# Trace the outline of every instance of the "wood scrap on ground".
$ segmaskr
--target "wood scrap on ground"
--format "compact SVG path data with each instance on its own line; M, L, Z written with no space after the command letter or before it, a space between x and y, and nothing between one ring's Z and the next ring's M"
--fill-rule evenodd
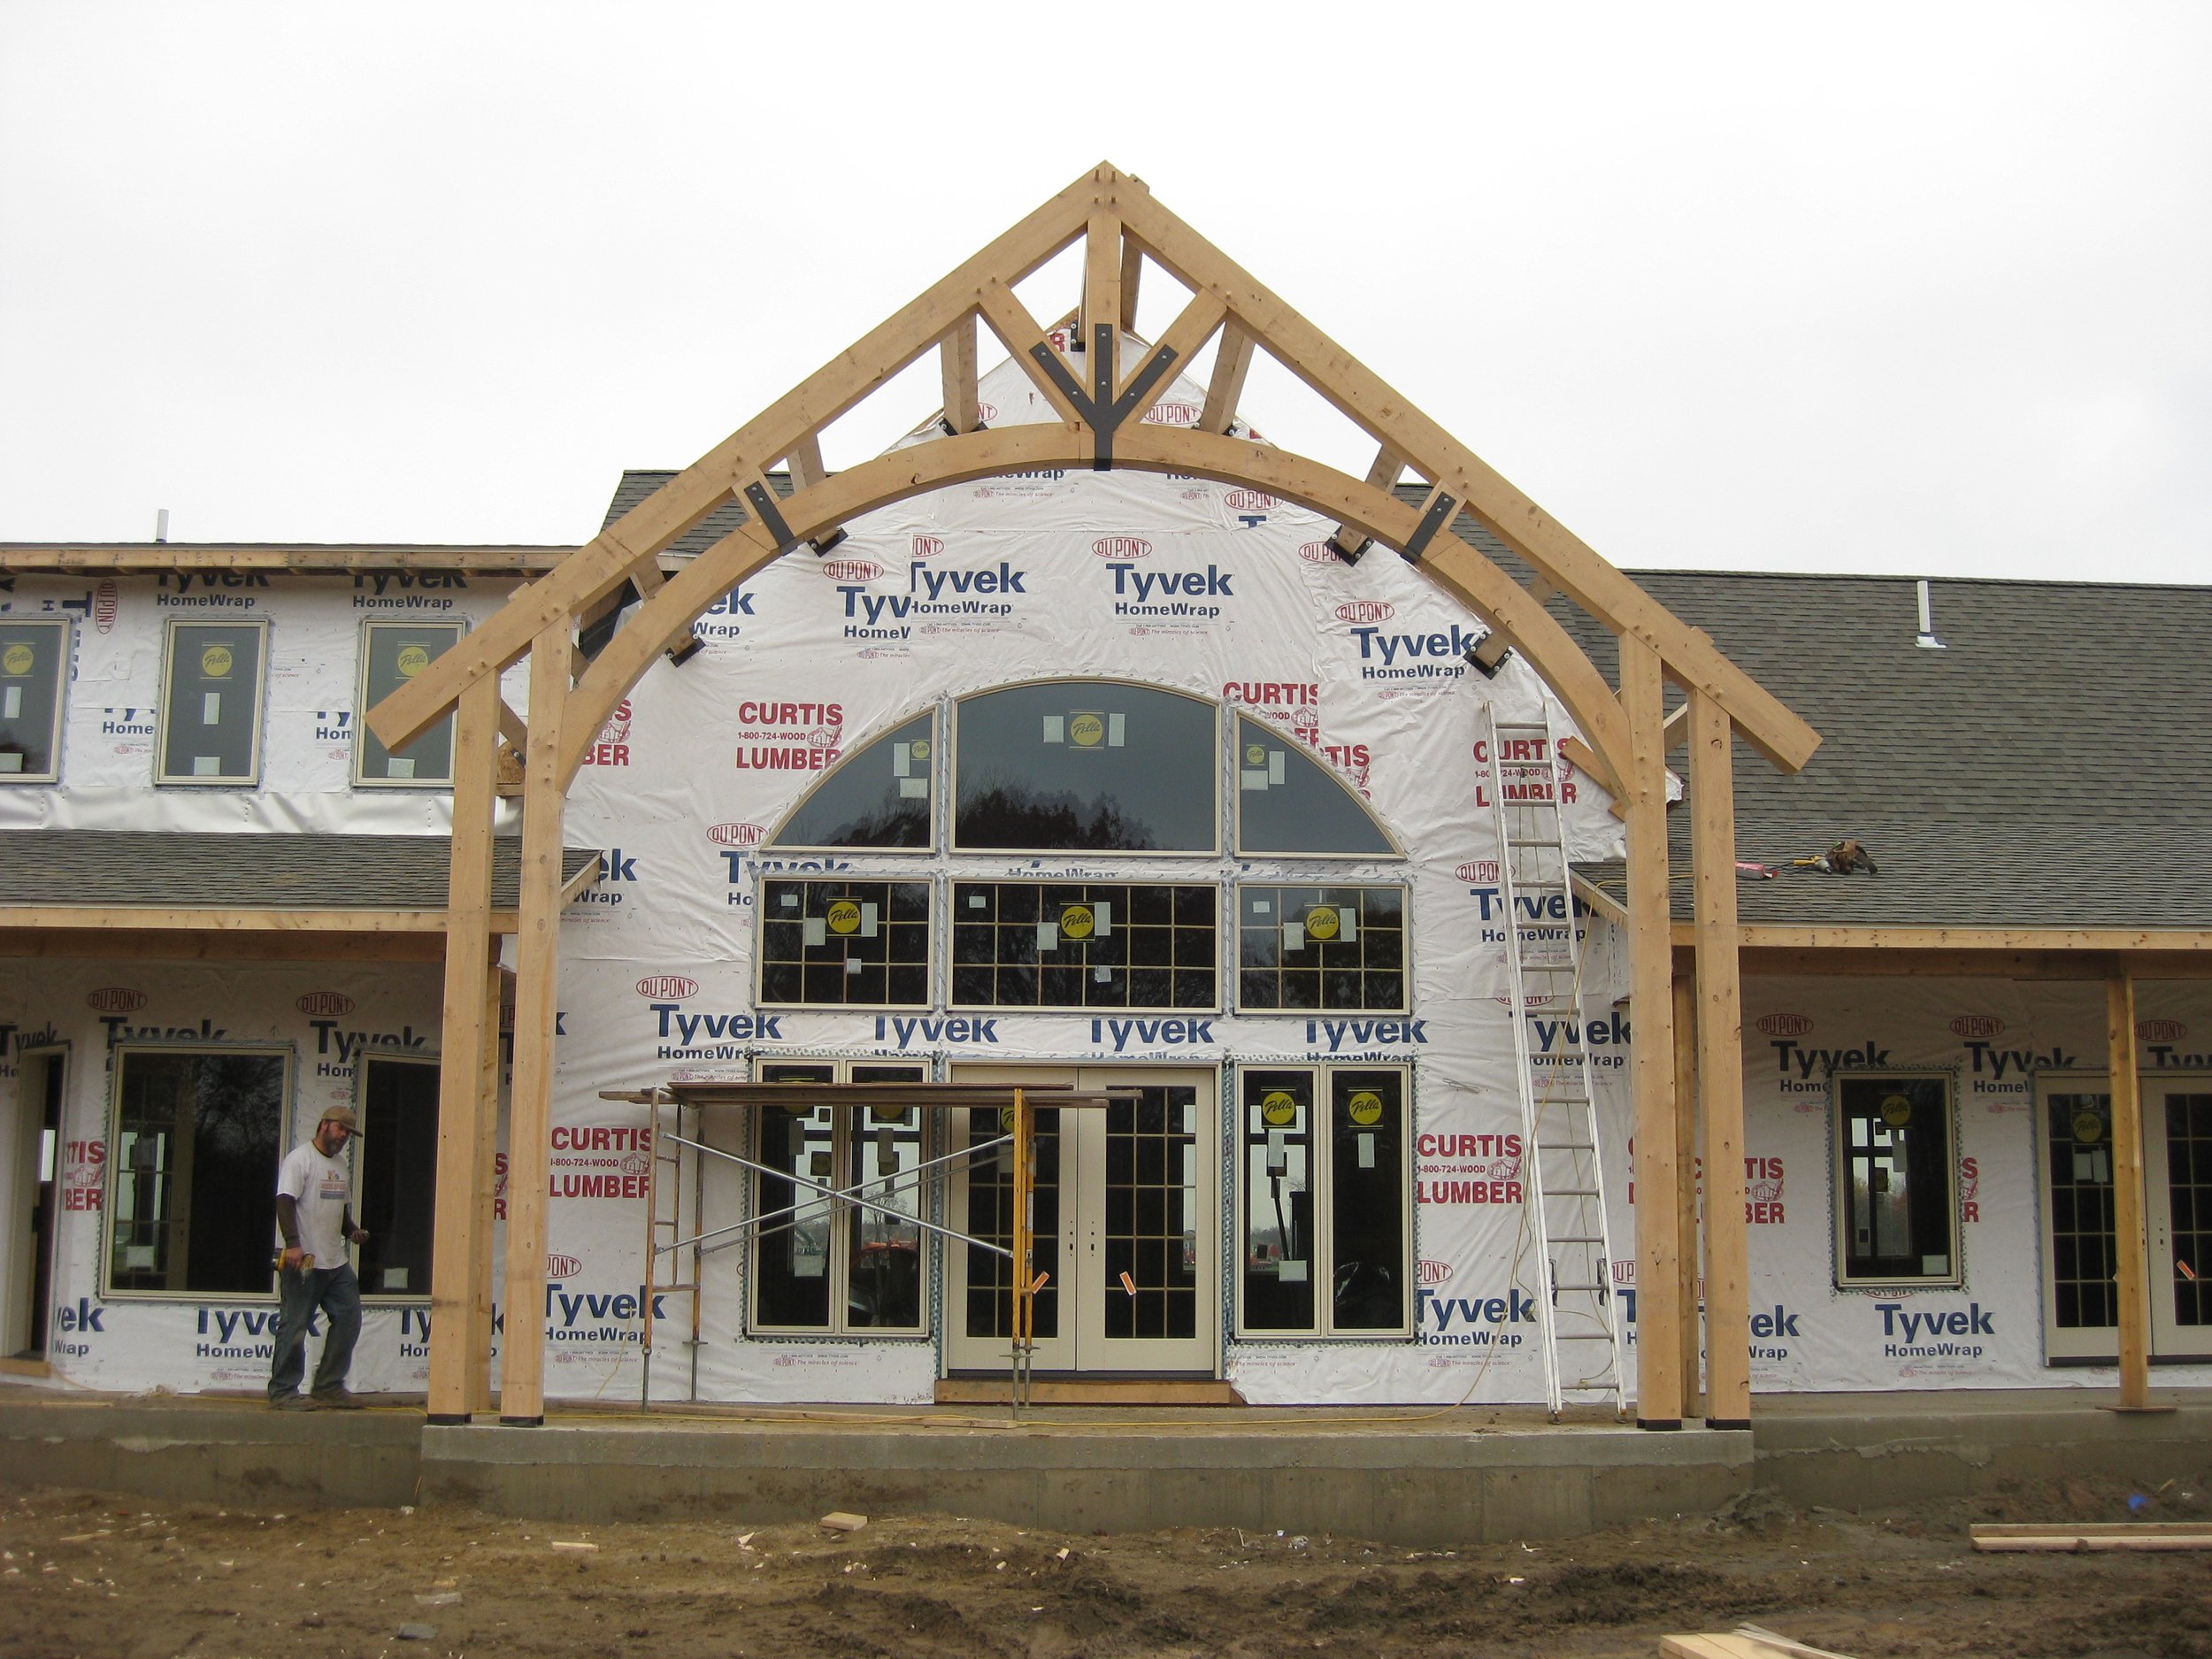
M1747 1624L1730 1633L1709 1632L1662 1636L1659 1651L1664 1659L1849 1659L1848 1655L1811 1647L1759 1626Z
M1981 1552L2064 1552L2197 1550L2212 1549L2212 1522L2027 1525L2008 1524L1976 1525L1970 1529L1973 1548Z

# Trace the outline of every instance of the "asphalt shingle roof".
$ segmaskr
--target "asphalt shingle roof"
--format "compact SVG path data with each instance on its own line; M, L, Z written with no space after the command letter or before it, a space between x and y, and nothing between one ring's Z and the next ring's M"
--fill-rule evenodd
M295 833L239 833L47 829L9 831L0 841L0 905L288 910L442 910L447 902L449 850L446 837ZM493 905L510 910L518 904L519 841L510 837L494 840ZM565 880L593 864L601 855L594 849L564 849Z
M1816 853L1847 836L1863 841L1881 869L1878 877L1797 873L1737 885L1744 922L1864 926L2168 929L2211 927L2212 690L2202 641L2212 637L2212 588L1940 579L1932 584L1932 620L1943 650L1919 648L1915 580L1877 576L1647 572L1631 575L1678 616L1708 631L1724 651L1822 733L1823 744L1801 773L1786 778L1741 742L1734 763L1739 856L1771 864ZM1552 606L1609 678L1618 671L1615 640L1556 600ZM1687 870L1687 813L1678 806L1671 828L1678 872ZM1688 916L1687 880L1677 874L1674 912Z

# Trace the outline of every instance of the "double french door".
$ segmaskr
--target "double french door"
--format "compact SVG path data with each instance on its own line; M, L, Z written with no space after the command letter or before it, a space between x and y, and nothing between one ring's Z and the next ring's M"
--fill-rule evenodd
M2042 1176L2046 1350L2051 1359L2116 1358L2117 1289L2110 1102L2107 1080L2098 1077L2047 1078L2038 1091L2038 1148ZM2151 1353L2160 1358L2212 1357L2212 1077L2161 1078L2140 1079Z
M1033 1365L1039 1372L1213 1375L1217 1354L1219 1214L1216 1080L1212 1072L1146 1067L953 1067L953 1081L1135 1090L1135 1099L1101 1107L1041 1108L1036 1115L1033 1270L1048 1275L1035 1301ZM946 1290L946 1363L949 1371L1004 1371L1010 1361L1011 1263L974 1243L949 1244ZM1002 1148L965 1165L949 1185L949 1219L955 1231L1003 1247L1010 1246L1013 1219L1011 1148ZM951 1147L982 1147L1008 1131L998 1109L955 1113Z

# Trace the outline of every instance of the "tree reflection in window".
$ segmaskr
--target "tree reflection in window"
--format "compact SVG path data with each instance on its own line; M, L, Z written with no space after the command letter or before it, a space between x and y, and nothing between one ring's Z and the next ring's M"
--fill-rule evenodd
M1011 687L968 698L959 704L955 842L958 848L1104 851L1211 852L1217 843L1217 723L1214 705L1185 695L1117 682L1060 681Z
M924 713L841 761L797 806L769 844L787 848L925 849L932 842L933 715Z

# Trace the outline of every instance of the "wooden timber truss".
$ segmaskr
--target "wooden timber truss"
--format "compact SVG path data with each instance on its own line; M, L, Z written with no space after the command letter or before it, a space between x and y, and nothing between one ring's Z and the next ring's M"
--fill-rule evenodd
M1635 1177L1647 1195L1688 1193L1694 1153L1704 1163L1707 1422L1747 1425L1749 1404L1732 754L1739 734L1779 768L1799 770L1818 745L1817 734L1718 650L1153 197L1141 181L1102 164L1048 201L558 564L366 716L391 749L457 710L429 1409L435 1423L491 1409L488 1174L495 1024L482 1018L495 978L488 893L495 795L520 792L523 826L499 1417L509 1425L542 1421L547 1188L565 795L596 731L659 656L684 654L694 620L735 585L800 547L823 547L868 511L966 480L1052 467L1179 472L1252 487L1335 518L1347 559L1369 541L1394 549L1526 659L1564 703L1583 738L1567 753L1613 795L1626 821L1634 1001ZM1700 1410L1694 1208L1647 1199L1637 1208L1640 1422L1670 1429ZM1256 352L1264 351L1376 442L1376 458L1363 479L1240 434L1237 404ZM831 475L822 462L822 430L932 351L941 365L941 434ZM1678 729L1689 739L1697 944L1694 992L1677 1002L1670 948L1665 755ZM978 323L1021 365L1059 420L990 430L978 419ZM1080 242L1079 374L1015 293L1015 286ZM1124 350L1148 266L1180 283L1188 302L1156 342ZM1145 424L1143 415L1217 336L1210 384L1194 427ZM1545 605L1561 594L1619 637L1619 685L1607 681ZM664 572L659 555L708 516L735 503L744 520L681 568ZM1452 530L1463 511L1484 526L1534 572L1525 587ZM1694 1060L1701 1112L1678 1111L1678 1048ZM527 657L527 709L503 704L500 673ZM1664 715L1667 681L1687 694L1672 723ZM1426 486L1417 507L1393 488L1408 476ZM780 498L766 475L781 462L793 489Z

